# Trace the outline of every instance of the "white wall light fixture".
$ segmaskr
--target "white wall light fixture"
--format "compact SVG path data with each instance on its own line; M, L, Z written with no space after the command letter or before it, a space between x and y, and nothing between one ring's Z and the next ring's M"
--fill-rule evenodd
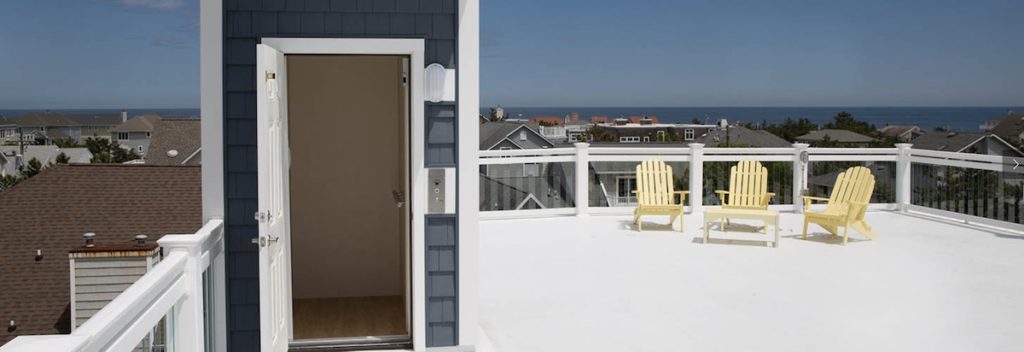
M447 78L446 69L440 64L434 63L427 66L425 70L424 81L425 86L424 88L426 100L433 103L441 102L445 98L446 78Z

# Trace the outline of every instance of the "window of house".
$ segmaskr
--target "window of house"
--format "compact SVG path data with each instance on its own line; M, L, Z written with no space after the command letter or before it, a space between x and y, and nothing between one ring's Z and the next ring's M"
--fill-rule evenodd
M120 140L128 140L129 138L129 133L125 132L118 132L117 135L117 139Z
M526 131L520 131L519 136L519 140L522 141L526 141L527 139L527 135Z
M640 137L636 136L623 136L625 137L620 137L620 143L636 143L640 142Z
M694 139L694 130L692 129L685 129L684 132L684 139L688 141Z
M143 151L143 145L142 147L141 145L137 147L137 151L138 153L142 153Z
M636 178L633 176L622 176L617 178L617 182L616 195L619 201L629 203L633 199L635 199L635 194L632 192L636 190Z
M533 177L540 176L541 165L538 163L524 163L523 166L523 172L524 176L529 177Z
M151 137L151 132L146 132L146 137L149 138Z
M643 138L643 142L650 142L650 136L644 136Z

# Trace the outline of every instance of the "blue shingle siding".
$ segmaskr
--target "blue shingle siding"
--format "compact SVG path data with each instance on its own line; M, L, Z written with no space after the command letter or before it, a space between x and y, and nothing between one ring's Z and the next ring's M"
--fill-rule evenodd
M426 243L426 289L427 293L426 314L427 318L426 331L426 347L449 346L455 345L457 340L457 286L457 256L458 250L457 243L457 218L452 215L428 215L426 221L425 239Z
M257 225L252 217L257 207L255 60L255 45L263 37L351 37L424 38L426 47L425 60L427 64L437 62L449 68L456 68L457 5L455 0L224 0L224 116L227 271L228 275L228 345L230 351L257 351L259 343L257 248L249 242L257 233ZM455 345L456 318L454 270L433 272L432 286L428 296L428 340L431 346ZM437 129L427 157L430 165L455 166L454 104L432 105L426 107L436 113ZM454 260L456 248L435 245L433 255ZM436 220L450 225L451 236L455 236L454 215ZM437 261L437 268L449 268L449 262Z
M456 165L456 133L455 112L456 106L453 104L428 104L426 108L426 148L425 163L427 167L449 167Z

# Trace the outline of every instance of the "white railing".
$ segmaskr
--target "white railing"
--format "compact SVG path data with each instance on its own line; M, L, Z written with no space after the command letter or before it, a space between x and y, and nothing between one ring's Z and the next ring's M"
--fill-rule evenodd
M870 165L887 179L877 181L876 196L879 200L870 208L928 213L934 215L955 217L960 221L988 224L996 223L1011 228L1017 224L915 204L913 200L921 196L914 191L920 175L914 174L914 165L930 165L1002 172L1012 169L1012 160L999 156L912 149L911 144L897 144L895 148L810 148L805 143L783 148L706 148L700 144L675 147L591 147L585 143L578 143L570 148L559 148L524 150L480 151L480 164L490 166L528 163L572 165L571 194L574 201L569 207L523 210L499 210L481 209L481 218L488 219L611 213L626 213L633 210L627 206L616 206L622 194L608 189L604 183L595 188L599 199L606 199L608 206L595 207L591 205L591 170L595 170L596 163L635 163L654 158L670 163L685 164L689 174L684 176L677 174L677 178L686 177L690 194L688 206L691 212L698 212L707 205L703 195L707 194L704 182L711 174L705 175L705 163L732 162L747 160L788 164L784 185L786 204L775 204L772 208L801 212L803 207L800 197L808 190L808 179L815 179L820 193L826 178L835 177L830 173L816 175L808 172L814 165L833 163L848 165L860 163ZM835 165L825 165L820 168L829 169ZM482 185L481 193L490 192ZM886 194L878 195L884 186ZM620 171L624 176L630 171ZM1024 173L1024 165L1018 169Z
M208 222L195 234L181 235L167 235L157 241L164 251L164 258L148 272L88 320L68 335L20 336L0 348L0 352L58 351L65 352L121 352L134 351L162 320L167 324L167 351L195 351L224 350L224 301L224 261L223 220L216 219ZM212 315L204 314L207 309Z

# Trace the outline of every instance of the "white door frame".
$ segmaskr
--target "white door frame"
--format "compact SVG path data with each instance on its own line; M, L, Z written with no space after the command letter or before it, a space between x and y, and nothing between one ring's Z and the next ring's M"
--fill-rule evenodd
M410 106L409 145L410 173L409 196L407 201L411 208L410 230L411 296L411 334L414 350L424 350L426 345L425 324L425 264L422 253L425 253L425 222L427 170L424 166L425 150L424 135L425 123L423 91L424 58L425 48L424 39L336 38L262 38L262 43L286 54L386 55L401 55L410 57L410 77L409 96Z

